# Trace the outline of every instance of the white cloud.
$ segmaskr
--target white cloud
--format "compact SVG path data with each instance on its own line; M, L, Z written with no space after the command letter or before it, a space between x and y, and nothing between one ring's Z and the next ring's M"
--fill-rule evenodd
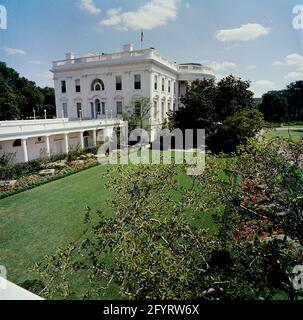
M116 8L108 10L107 14L107 18L102 20L99 25L106 26L115 26L123 30L142 30L140 29L149 30L161 26L166 25L168 21L177 17L177 0L151 0L138 8L137 10L133 11L122 12L122 8Z
M121 11L123 10L120 8L115 8L107 11L107 16L108 18L101 21L100 24L104 26L113 26L121 24L122 22Z
M237 67L237 65L235 63L226 61L227 62L218 62L214 61L209 63L208 62L208 66L212 68L215 72L220 71L226 71L230 70L238 68Z
M293 66L303 71L303 55L298 54L298 53L288 55L285 59L286 63L289 66Z
M271 30L270 28L267 28L259 24L253 23L250 23L243 25L239 28L231 29L220 30L216 33L216 37L219 41L224 42L242 42L251 41L261 37L269 34Z
M191 7L190 3L186 2L188 3L185 3L185 7L188 9L192 8Z
M255 65L250 65L252 66L248 66L249 71L250 70L253 70L257 68L257 66Z
M25 55L27 54L24 50L20 49L6 47L2 47L2 48L6 54L11 55Z
M285 79L288 80L292 81L303 80L303 55L301 55L297 53L294 53L287 55L284 60L284 62L278 61L276 61L271 65L276 66L281 66L292 67L295 69L284 76Z
M93 1L94 0L81 0L81 3L80 8L83 10L88 12L92 14L99 14L101 13L101 9L97 7L96 6Z
M276 84L272 81L268 80L259 80L255 82L257 84L255 85L263 86L274 87L275 85Z
M287 74L284 78L287 80L295 81L302 80L303 80L303 69L302 71L298 70L298 71L291 72Z

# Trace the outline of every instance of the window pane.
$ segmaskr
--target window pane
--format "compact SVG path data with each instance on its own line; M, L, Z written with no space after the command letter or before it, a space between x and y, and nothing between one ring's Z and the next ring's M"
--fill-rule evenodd
M119 101L116 103L117 109L117 113L118 115L122 115L122 103L123 102Z
M66 93L66 81L61 81L61 89L62 93Z
M135 84L134 86L136 90L141 89L141 75L135 75Z
M80 118L81 118L82 114L81 116L82 111L81 108L81 103L77 103L77 117Z
M122 77L121 76L117 76L116 79L116 88L117 92L118 90L122 90Z
M81 90L80 84L80 80L78 78L76 81L75 79L76 92L80 92Z
M157 111L158 113L157 108L157 101L154 101L154 118L158 117L157 116Z
M68 118L67 103L63 103L63 116L64 118Z

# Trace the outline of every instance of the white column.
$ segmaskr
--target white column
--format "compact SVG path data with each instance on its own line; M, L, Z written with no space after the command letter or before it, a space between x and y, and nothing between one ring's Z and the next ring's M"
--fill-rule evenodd
M27 143L27 139L22 139L22 146L24 158L24 162L28 162L28 154Z
M64 148L65 154L68 154L69 152L69 135L70 134L66 133L64 135Z
M97 131L95 128L92 132L93 136L93 146L96 146L97 144Z
M84 149L84 138L83 133L85 132L80 132L80 145L81 149Z
M46 148L46 152L48 157L50 157L51 153L50 146L50 137L48 136L45 137Z

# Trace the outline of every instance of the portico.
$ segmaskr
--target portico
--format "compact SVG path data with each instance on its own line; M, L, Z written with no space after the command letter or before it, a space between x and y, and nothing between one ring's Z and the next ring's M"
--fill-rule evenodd
M79 121L69 121L60 119L60 121L56 120L39 120L27 122L27 121L0 122L0 156L5 153L9 153L15 155L15 162L27 162L44 156L49 157L53 155L66 154L71 150L82 149L95 146L102 143L105 137L110 137L115 127L123 127L123 122L118 119Z

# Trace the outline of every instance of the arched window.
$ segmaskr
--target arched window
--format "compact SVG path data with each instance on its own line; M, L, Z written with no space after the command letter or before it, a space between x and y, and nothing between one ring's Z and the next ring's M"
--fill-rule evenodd
M91 91L102 91L100 90L104 91L105 89L105 87L103 81L99 79L95 79L92 83L91 87Z
M18 139L14 141L13 146L14 147L20 147L21 145L21 139Z
M89 132L87 131L86 130L83 134L84 137L89 137Z

